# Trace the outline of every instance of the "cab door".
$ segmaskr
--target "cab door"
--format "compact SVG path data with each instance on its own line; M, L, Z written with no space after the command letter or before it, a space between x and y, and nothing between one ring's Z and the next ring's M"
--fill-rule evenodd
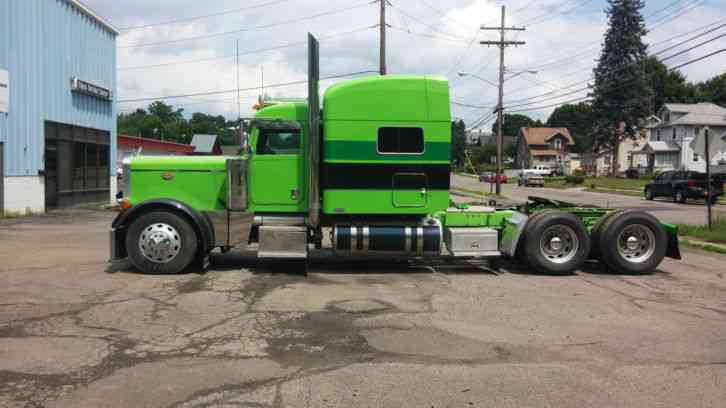
M305 196L303 159L302 161L301 129L258 129L250 166L251 185L250 190L250 199L256 211L289 212L300 212L304 211Z

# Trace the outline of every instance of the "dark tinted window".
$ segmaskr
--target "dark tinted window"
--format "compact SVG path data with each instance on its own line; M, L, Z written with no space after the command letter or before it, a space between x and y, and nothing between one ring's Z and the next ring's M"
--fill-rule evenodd
M383 153L414 154L420 154L424 152L424 138L423 129L419 128L391 127L387 127L378 129L378 152Z
M705 173L695 172L690 172L686 173L686 178L692 180L706 180L706 175Z
M261 155L284 154L298 154L300 150L300 132L297 130L272 130L267 129L261 130L257 145L256 153Z

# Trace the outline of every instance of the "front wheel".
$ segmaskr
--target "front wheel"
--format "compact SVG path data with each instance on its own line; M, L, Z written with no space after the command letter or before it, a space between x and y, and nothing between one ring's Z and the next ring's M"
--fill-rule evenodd
M587 259L590 252L590 239L587 230L580 219L573 214L556 211L550 211L530 221L525 229L524 248L526 257L531 265L539 272L553 274L565 274L570 273L580 268Z
M143 215L133 221L128 230L125 243L131 263L142 272L150 274L175 274L180 272L190 265L197 253L197 236L193 228L187 220L171 212L163 211L155 211Z
M615 215L607 219L602 226L598 243L602 261L606 263L613 271L621 273L631 273L638 274L651 272L658 266L665 256L668 243L668 238L667 234L656 218L649 214L641 211L627 211Z
M650 188L646 188L645 191L644 196L645 194L645 199L651 201L654 199L654 195L651 189Z

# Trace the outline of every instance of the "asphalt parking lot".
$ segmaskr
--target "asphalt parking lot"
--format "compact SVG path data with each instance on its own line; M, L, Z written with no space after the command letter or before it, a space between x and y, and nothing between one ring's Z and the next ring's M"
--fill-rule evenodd
M666 260L655 274L640 276L607 274L594 264L571 276L540 276L518 265L503 264L497 272L482 264L334 263L322 260L312 265L308 278L291 273L284 264L262 264L241 255L220 257L207 273L170 276L144 276L123 265L107 266L107 231L113 212L77 210L21 220L0 222L0 406L17 407L481 407L486 406L619 407L723 407L726 396L726 257L684 249L683 261Z

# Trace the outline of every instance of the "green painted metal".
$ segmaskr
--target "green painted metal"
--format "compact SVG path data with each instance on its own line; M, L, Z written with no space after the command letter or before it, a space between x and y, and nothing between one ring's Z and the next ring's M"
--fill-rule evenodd
M335 190L327 189L322 192L323 200L323 213L332 215L353 214L390 215L432 214L447 206L449 201L449 192L438 190L428 191L426 194L425 207L396 207L393 203L393 190ZM344 205L336 207L339 203Z
M476 227L501 228L506 224L506 220L514 214L514 210L503 210L484 212L480 212L468 210L460 210L453 208L443 212L436 213L436 217L441 220L444 227Z
M252 154L250 161L249 189L250 211L257 213L307 213L307 164L305 160L307 149L307 104L302 102L284 102L263 108L254 116L258 119L277 119L300 122L302 128L301 133L301 148L299 154L269 155L262 155ZM259 129L253 129L250 139L250 145L254 153L256 149L259 136Z
M212 211L224 209L226 204L226 157L145 157L141 156L133 159L131 163L131 197L127 197L132 205L137 205L150 200L164 198L171 198L182 202L199 211Z

